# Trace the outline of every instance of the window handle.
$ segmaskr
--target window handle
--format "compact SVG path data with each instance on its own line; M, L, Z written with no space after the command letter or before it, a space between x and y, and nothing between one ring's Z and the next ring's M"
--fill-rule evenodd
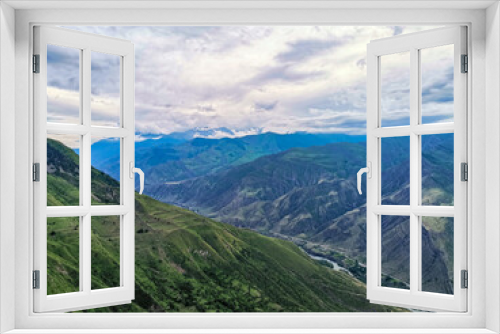
M143 171L139 168L135 168L134 165L135 164L131 161L129 164L129 169L130 173L129 175L132 180L134 177L134 173L135 173L139 174L140 180L140 189L139 194L142 194L144 189L144 180L145 176Z
M367 178L371 178L371 162L367 162L367 167L363 168L360 169L357 174L357 186L358 192L361 196L362 193L361 186L361 177L363 173L367 173Z

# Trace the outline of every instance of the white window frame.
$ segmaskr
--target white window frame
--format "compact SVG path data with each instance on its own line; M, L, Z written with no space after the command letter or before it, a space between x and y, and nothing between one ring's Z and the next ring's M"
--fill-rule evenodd
M367 179L367 298L374 303L412 307L418 309L464 312L467 308L467 290L461 287L461 270L467 270L467 204L467 182L461 180L461 163L467 163L467 73L461 73L461 56L467 54L466 26L450 26L376 40L369 43L367 51L367 162L371 169L371 177ZM454 119L452 123L423 124L421 112L421 50L446 45L453 45ZM422 291L422 246L421 242L422 220L423 216L438 217L453 217L454 272L454 293L450 295ZM452 170L454 183L454 206L434 206L422 205L421 135L454 134L454 169ZM408 51L410 57L408 65L410 73L409 113L410 123L406 126L382 127L381 88L382 59L384 56ZM405 216L409 218L409 253L410 290L390 288L381 286L382 248L382 216ZM406 205L384 205L381 201L382 196L381 159L383 138L393 138L406 135L409 139L410 187L410 203Z
M34 289L34 312L70 311L130 303L135 295L135 245L134 241L135 231L134 157L135 147L134 71L135 71L134 47L131 42L114 38L41 25L34 27L34 53L40 56L39 73L33 76L34 92L34 148L34 162L39 164L39 181L33 184L34 218L33 224L34 238L34 269L39 271L39 289ZM49 44L72 48L80 53L80 124L47 123L47 48ZM53 217L79 217L79 240L80 244L79 265L79 291L52 295L47 295L47 219ZM49 134L63 134L79 136L80 160L80 175L79 198L80 202L78 206L47 206L47 138ZM120 100L119 127L108 127L92 125L91 118L91 63L92 51L120 57ZM120 216L120 265L120 286L91 290L91 226L93 216ZM91 154L92 136L98 136L120 138L120 204L112 205L91 205Z
M140 326L136 332L142 332L146 329L163 329L171 333L180 328L200 329L195 332L246 332L253 328L255 332L311 332L334 333L349 328L358 328L358 333L403 333L407 332L436 333L443 332L488 333L500 331L498 316L500 307L499 289L500 265L498 260L500 237L500 231L497 224L500 213L498 203L500 199L498 164L500 160L498 126L500 119L498 115L500 80L499 58L500 42L500 15L497 4L470 1L397 4L400 9L387 9L395 5L382 1L353 3L338 1L333 5L302 2L279 5L275 2L255 4L245 9L212 9L224 6L213 1L204 4L211 10L200 10L200 4L190 4L198 9L176 9L173 3L170 9L128 10L103 10L94 8L106 6L106 2L77 2L72 9L54 10L40 10L41 6L56 8L62 3L40 1L36 3L9 1L11 5L37 9L16 11L14 24L11 18L13 12L5 3L1 4L0 24L15 29L15 62L0 53L0 65L2 70L15 63L15 118L2 107L0 116L15 129L15 149L9 149L4 132L0 132L1 158L15 157L15 227L1 220L1 232L15 232L15 246L4 233L0 236L3 247L0 251L0 263L2 270L0 285L3 300L0 306L0 316L7 321L1 330L16 329L16 333L34 333L38 329L62 329L65 334L84 328L93 333L124 329L131 333ZM109 25L200 25L247 24L301 25L320 24L325 25L464 24L469 27L469 54L471 59L468 97L469 109L468 130L472 135L469 144L470 161L469 206L468 215L471 222L468 232L471 237L468 266L470 271L468 295L469 307L467 313L405 314L353 314L337 313L315 314L101 314L33 314L31 279L32 260L28 261L32 243L31 161L32 151L32 78L29 72L32 40L31 30L35 24L70 25L104 24ZM13 91L1 77L2 106L12 102L5 94ZM2 52L12 52L13 41L2 38ZM486 269L484 258L487 251L498 256L492 259ZM8 180L8 169L0 169L0 181ZM486 184L485 170L493 173ZM1 198L1 209L6 208L5 199ZM143 6L160 6L145 1ZM4 29L0 38L10 33ZM485 72L486 63L490 68ZM492 5L487 11L483 8ZM5 159L0 161L4 167ZM485 201L491 205L485 207Z

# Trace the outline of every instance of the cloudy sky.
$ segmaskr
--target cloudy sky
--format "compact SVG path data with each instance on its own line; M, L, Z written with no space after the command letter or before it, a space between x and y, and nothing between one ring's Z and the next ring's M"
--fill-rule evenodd
M264 26L159 27L70 27L77 30L131 40L135 44L136 58L136 131L143 133L171 133L199 127L225 127L247 133L253 128L282 133L301 131L364 134L366 122L366 45L371 40L428 29L430 27L304 26L284 27ZM49 121L66 122L78 121L78 51L59 47L52 47L49 51L48 93ZM423 114L426 122L448 121L452 117L453 93L452 49L444 47L436 50L426 50L422 57ZM118 57L92 54L92 118L94 124L112 126L117 123L119 92L117 77L119 62ZM383 125L404 125L408 117L409 86L408 75L409 57L403 54L382 60Z

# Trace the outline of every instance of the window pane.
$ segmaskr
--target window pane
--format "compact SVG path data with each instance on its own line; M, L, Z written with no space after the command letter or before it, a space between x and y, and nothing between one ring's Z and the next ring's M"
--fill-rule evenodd
M120 173L121 169L120 164L121 142L120 138L110 138L92 137L91 162L93 167L91 173L92 183L91 185L92 197L91 201L92 205L108 204L113 205L118 205L121 203L120 192Z
M47 45L47 122L80 124L80 58L81 50L77 49L52 45Z
M79 260L80 250L79 227L79 217L63 217L61 218L47 218L47 294L50 295L79 291Z
M381 126L385 127L396 126L405 126L410 124L410 56L409 52L404 52L395 54L382 56L380 57L381 77L380 83L381 87Z
M92 223L91 250L92 254L91 258L92 274L91 289L98 289L120 287L120 216L92 216Z
M49 134L47 136L47 206L76 206L80 205L80 197L79 193L80 185L80 172L79 161L80 135L72 135Z
M420 50L421 70L421 106L422 124L441 122L453 122L454 106L454 44L426 49Z
M410 162L409 158L410 146L410 139L409 136L402 137L381 138L381 170L382 174L381 181L381 205L410 205L409 193L410 183Z
M421 139L422 151L422 205L452 206L454 202L454 134L439 134L435 135L423 135Z
M91 62L91 125L120 127L120 117L121 65L121 56L106 54L92 51Z
M385 287L391 287L405 289L409 289L410 279L410 218L407 216L381 216L381 223L382 234L381 241L381 271L382 269L381 285Z
M422 291L449 294L453 294L454 270L454 222L453 218L441 217L422 217Z

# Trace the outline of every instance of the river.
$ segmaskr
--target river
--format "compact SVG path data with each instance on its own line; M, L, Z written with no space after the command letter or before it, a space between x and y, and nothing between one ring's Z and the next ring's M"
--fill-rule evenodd
M341 266L337 263L327 258L311 254L301 248L308 256L315 260L321 261L325 261L333 266L332 270L341 271L348 273L349 275L354 277L354 275L347 269Z

